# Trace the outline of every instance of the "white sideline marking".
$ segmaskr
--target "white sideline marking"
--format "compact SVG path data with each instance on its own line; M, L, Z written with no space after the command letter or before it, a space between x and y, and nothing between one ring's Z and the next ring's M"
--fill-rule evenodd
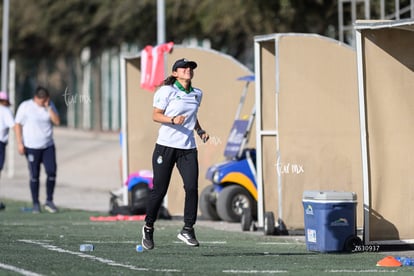
M40 241L32 240L28 240L22 239L24 240L18 240L21 242L33 244L42 246L42 247L52 251L55 251L61 253L65 253L78 256L82 258L92 259L92 260L96 261L112 266L114 266L126 268L133 270L140 271L150 271L148 268L137 267L132 265L128 265L120 263L118 263L112 260L94 256L82 253L63 249L56 246L45 243ZM181 272L180 270L172 269L151 269L151 272L152 271L163 272Z
M134 240L136 241L99 241L89 240L85 240L86 243L97 244L140 244L140 241ZM200 241L200 243L205 244L227 244L227 241ZM178 244L179 242L181 245L182 241L174 240L173 242Z
M227 244L227 242L225 241L200 241L200 244ZM174 243L178 243L176 244L180 243L181 245L182 241L175 240L175 241L172 242Z
M141 242L139 241L108 241L99 241L89 240L85 240L85 243L98 244L138 244Z
M200 243L205 244L227 244L227 241L200 241Z
M41 274L40 274L23 269L10 265L4 264L5 263L0 263L0 268L1 268L15 272L26 276L41 276Z
M266 274L283 273L288 273L288 271L284 270L224 270L223 273L227 273L242 274Z

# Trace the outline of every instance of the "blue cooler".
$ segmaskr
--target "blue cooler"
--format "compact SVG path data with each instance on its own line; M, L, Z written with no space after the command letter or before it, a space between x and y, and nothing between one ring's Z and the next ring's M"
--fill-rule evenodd
M307 250L312 251L327 252L344 251L347 241L356 236L356 194L352 192L322 191L304 191L303 196L305 234Z

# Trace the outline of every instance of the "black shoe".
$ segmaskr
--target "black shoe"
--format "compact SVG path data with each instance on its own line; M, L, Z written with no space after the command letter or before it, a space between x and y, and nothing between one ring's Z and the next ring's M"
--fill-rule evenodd
M41 211L40 204L38 203L33 203L32 213L35 214L41 213Z
M3 202L0 202L0 211L5 209L6 207Z
M46 201L45 205L44 206L45 210L46 210L51 213L54 213L58 212L58 209L53 202L54 201Z
M196 238L195 233L193 228L190 228L184 227L181 231L177 236L177 238L181 240L187 244L187 245L194 246L194 247L199 246L199 243Z
M144 225L142 229L142 245L144 249L150 250L154 248L153 234L154 230L155 229L147 227Z

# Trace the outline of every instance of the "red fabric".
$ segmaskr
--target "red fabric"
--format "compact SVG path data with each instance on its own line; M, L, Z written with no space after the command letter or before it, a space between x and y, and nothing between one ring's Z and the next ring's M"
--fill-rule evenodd
M150 90L150 83L152 68L152 46L146 46L141 52L141 86L143 89Z
M146 46L141 52L141 87L152 92L161 84L165 77L164 57L164 53L170 53L174 45L173 41L168 43L162 44L154 47L150 46Z

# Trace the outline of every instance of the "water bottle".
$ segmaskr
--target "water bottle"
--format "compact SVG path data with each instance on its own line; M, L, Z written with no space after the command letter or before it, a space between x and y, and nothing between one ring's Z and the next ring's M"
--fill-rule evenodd
M29 213L30 211L30 214L33 210L33 208L29 207L23 207L19 210L21 210L21 212Z
M94 251L94 245L92 244L81 244L80 247L80 251L83 252L89 252Z

